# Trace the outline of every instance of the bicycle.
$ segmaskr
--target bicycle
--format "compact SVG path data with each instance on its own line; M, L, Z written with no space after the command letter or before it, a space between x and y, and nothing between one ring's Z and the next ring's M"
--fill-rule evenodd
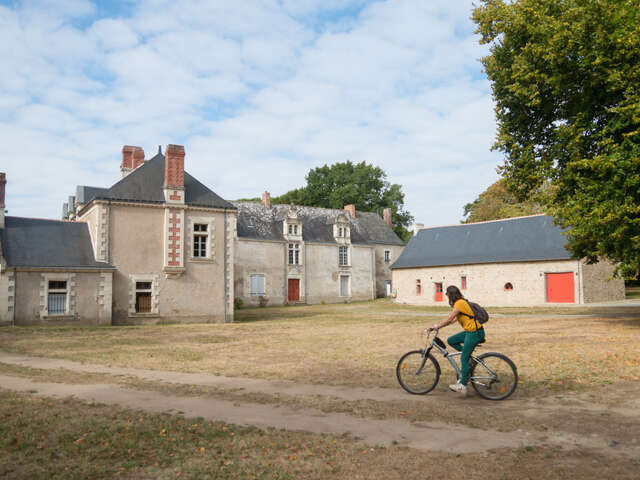
M439 363L431 353L433 348L440 352L450 363L456 371L458 380L461 375L460 365L453 359L462 353L457 351L449 353L444 342L439 338L437 328L429 346L429 340L432 330L428 328L424 349L409 351L400 358L396 368L397 379L404 390L412 394L426 394L433 390L438 383L441 372ZM517 388L518 378L516 366L506 355L496 352L488 352L477 356L470 355L469 380L474 390L482 397L489 400L503 400L510 396Z

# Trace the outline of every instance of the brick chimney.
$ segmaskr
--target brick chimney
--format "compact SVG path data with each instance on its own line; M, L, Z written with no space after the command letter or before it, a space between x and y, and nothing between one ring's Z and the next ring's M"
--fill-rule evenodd
M390 228L392 228L392 212L391 208L385 208L383 211L383 218L385 222L389 227Z
M133 152L132 165L132 169L134 170L143 164L145 160L145 156L144 151L141 147L134 147L135 149Z
M355 206L354 204L344 205L344 210L348 211L350 214L352 218L356 218L356 211Z
M262 204L268 209L272 208L271 207L271 200L270 193L266 191L262 194Z
M122 153L121 174L122 178L129 174L133 169L133 154L136 148L137 147L126 145L122 147Z
M4 222L5 214L5 197L6 177L6 173L0 171L0 228L4 228L5 220Z
M165 155L166 158L165 163L165 187L175 187L184 188L184 163L185 151L183 146L170 144L166 146Z

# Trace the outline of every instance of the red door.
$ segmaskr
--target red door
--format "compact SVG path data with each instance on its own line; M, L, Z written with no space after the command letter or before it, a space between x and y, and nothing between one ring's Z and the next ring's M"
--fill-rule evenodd
M574 272L566 272L564 273L549 273L545 274L546 288L546 301L552 303L575 303L574 288Z
M288 300L291 301L299 301L300 295L299 283L299 279L288 279Z
M439 302L443 301L443 284L441 283L435 283L435 301Z

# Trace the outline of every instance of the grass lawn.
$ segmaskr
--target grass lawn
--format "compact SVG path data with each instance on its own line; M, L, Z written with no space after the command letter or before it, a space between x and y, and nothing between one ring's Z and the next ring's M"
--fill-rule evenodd
M0 387L0 479L82 479L87 478L180 479L397 479L421 474L427 478L534 479L543 474L549 480L568 478L640 478L640 460L617 456L615 450L558 449L546 446L492 450L479 455L418 451L398 446L372 448L352 438L233 426L175 415L155 414L108 406L8 392ZM640 371L640 353L636 340L640 331L640 317L627 309L587 310L580 307L560 309L489 309L494 314L487 326L486 351L502 351L516 362L522 380L512 401L494 403L477 399L458 399L447 395L409 396L403 401L344 401L335 398L253 394L142 380L124 376L0 365L0 373L62 383L117 383L124 386L181 395L218 396L238 402L251 401L340 412L363 418L391 418L409 422L438 420L473 427L509 431L544 432L549 428L589 438L615 439L625 446L637 441L634 400ZM397 388L394 367L401 353L421 346L423 328L446 314L447 309L427 309L380 302L239 310L238 323L131 327L0 327L0 350L44 357L54 357L105 365L288 380L308 383ZM453 378L451 369L442 358L443 377L438 388L442 392ZM582 409L575 415L573 398L580 398L583 405L600 405L599 410ZM465 414L472 403L474 415ZM458 330L450 326L444 336Z
M385 300L344 305L325 305L239 310L237 323L227 324L165 325L132 327L0 327L0 348L5 351L109 365L190 372L207 372L221 375L293 380L297 382L397 388L394 366L403 352L421 347L423 329L446 314L446 309L429 309L396 305ZM628 316L629 309L596 310L597 317L555 317L555 313L581 314L585 309L559 309L491 309L489 313L497 313L487 325L487 343L479 351L498 351L506 354L516 363L520 377L519 394L540 393L600 386L619 381L640 380L640 352L636 339L640 329L640 317ZM452 369L441 359L444 383ZM444 337L456 332L457 328L453 325L443 332Z

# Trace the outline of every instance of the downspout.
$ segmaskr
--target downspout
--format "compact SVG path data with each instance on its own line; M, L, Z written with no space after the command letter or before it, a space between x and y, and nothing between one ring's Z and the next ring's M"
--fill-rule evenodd
M110 226L111 220L110 216L111 210L111 201L112 200L108 199L107 204L107 227L106 225L107 230L106 234L107 238L106 261L108 263L110 263L110 249L111 245L110 230Z
M374 246L371 250L371 271L372 279L371 290L372 296L371 298L375 300L377 292L376 289L376 281L375 260L375 248Z
M224 315L224 323L227 323L227 260L227 209L225 206L224 211L224 224L223 247L223 258L224 256L223 265L223 293Z
M304 296L305 300L305 304L308 304L307 298L308 292L307 287L308 289L307 278L307 249L305 244L304 249L304 270L303 268L304 276L304 289L305 294Z
M12 327L16 327L16 318L17 296L17 272L14 268L14 281L13 302L13 308L12 323Z

